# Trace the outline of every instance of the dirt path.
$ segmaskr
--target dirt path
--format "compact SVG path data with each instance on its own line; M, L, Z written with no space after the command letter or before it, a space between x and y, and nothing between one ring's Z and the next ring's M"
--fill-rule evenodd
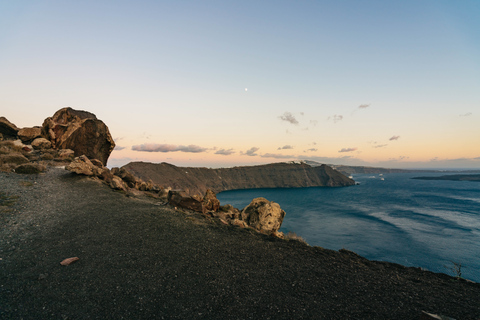
M422 310L461 319L480 319L480 285L456 280L450 277L387 263L371 262L352 253L312 248L295 241L286 241L261 235L249 230L224 226L214 221L208 222L193 214L186 214L148 200L128 197L88 178L76 176L60 169L51 169L46 174L35 176L0 174L0 193L9 196L14 202L0 208L0 319L418 319ZM78 256L81 260L69 266L60 266L62 259Z

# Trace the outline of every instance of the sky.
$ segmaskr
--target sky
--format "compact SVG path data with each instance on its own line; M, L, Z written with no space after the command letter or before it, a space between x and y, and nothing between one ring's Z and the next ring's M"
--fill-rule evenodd
M132 161L166 162L181 166L226 167L297 160L312 160L329 164L378 166L396 168L480 168L480 0L330 1L98 1L0 1L0 114L21 128L41 125L44 119L64 107L90 111L107 124L117 146L110 156L109 166L120 166Z

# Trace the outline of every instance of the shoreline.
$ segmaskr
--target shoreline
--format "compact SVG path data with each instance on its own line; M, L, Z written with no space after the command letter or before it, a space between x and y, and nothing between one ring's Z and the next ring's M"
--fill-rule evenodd
M10 211L1 213L6 227L0 234L2 243L0 271L2 285L0 294L1 316L7 318L43 319L54 318L85 318L112 319L126 317L142 319L155 318L184 319L265 318L288 319L316 318L343 319L347 318L392 319L419 318L422 311L450 316L459 319L477 319L480 315L480 307L476 306L480 285L448 276L390 263L370 261L348 251L336 251L307 246L297 241L280 239L232 226L225 226L215 219L157 204L153 199L129 197L89 178L53 168L39 175L0 174L0 180L10 194L18 196ZM78 256L81 260L69 266L60 266L62 259Z

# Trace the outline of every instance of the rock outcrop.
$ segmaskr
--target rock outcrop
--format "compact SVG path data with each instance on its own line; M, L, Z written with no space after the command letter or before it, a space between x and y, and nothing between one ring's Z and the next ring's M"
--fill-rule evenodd
M3 137L6 138L16 137L19 130L16 126L4 117L0 117L0 135L1 133Z
M315 167L302 163L277 163L264 165L214 169L187 167L179 167L166 163L157 164L141 162L132 162L123 167L141 179L152 179L154 183L166 188L181 189L191 195L203 195L209 189L216 193L228 190L256 188L280 188L326 186L330 187L355 185L355 181L326 165Z
M251 203L241 211L241 219L245 222L251 227L260 231L261 232L269 234L277 232L280 228L282 223L285 216L285 211L281 209L279 204L274 202L269 201L266 199L261 197L253 199Z
M42 135L51 141L54 148L59 149L69 149L73 150L76 156L84 155L91 159L99 159L105 166L108 158L115 146L115 144L107 126L93 114L89 112L76 110L69 108L63 108L56 112L53 116L46 119L43 124Z
M26 127L28 128L23 128L18 131L18 136L23 143L30 143L37 138L40 138L42 133L42 128L40 127L32 127L30 128Z

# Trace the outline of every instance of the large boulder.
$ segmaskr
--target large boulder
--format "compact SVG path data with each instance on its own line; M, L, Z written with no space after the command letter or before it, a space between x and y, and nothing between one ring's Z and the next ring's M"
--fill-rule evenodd
M204 209L202 201L198 200L193 197L188 195L185 191L181 190L170 190L168 194L168 203L171 205L202 213L204 213Z
M52 147L52 143L48 140L44 138L36 138L31 144L34 149L37 150L49 149Z
M16 137L19 130L16 126L16 125L7 120L4 116L0 117L0 134L1 134L5 137Z
M253 199L251 203L241 211L241 219L245 222L251 227L265 233L269 234L277 232L281 226L285 213L280 207L277 203L269 201L262 197Z
M108 158L115 146L115 144L107 126L93 114L89 112L77 110L70 108L63 108L56 112L53 116L46 119L43 124L42 135L51 141L55 149L69 149L73 150L76 156L86 155L89 159L98 159L106 166Z
M42 129L41 127L26 127L28 128L23 128L18 131L18 136L23 143L28 143L36 139L41 137Z

